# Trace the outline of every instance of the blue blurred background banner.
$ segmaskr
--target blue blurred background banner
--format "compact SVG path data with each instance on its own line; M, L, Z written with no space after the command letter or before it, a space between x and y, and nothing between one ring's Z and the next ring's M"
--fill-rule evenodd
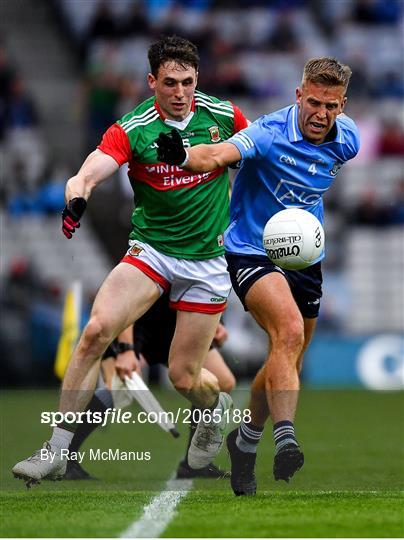
M318 336L313 341L305 357L302 376L305 386L314 387L363 387L375 390L399 390L404 388L404 337L398 334L378 334L370 336L340 337L331 334Z

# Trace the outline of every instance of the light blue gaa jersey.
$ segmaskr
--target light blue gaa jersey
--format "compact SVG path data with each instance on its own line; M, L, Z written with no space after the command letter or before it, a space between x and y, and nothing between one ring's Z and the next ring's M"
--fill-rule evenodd
M317 146L304 140L298 126L298 105L296 104L263 116L246 128L227 140L237 146L241 154L243 161L235 181L230 205L230 224L225 233L225 250L231 253L265 255L262 240L263 229L269 218L279 211L292 207L304 209L312 213L323 223L323 204L322 195L328 190L342 165L357 154L359 147L359 132L353 120L343 114L338 116L333 128L335 135L331 141ZM323 253L316 261L323 258Z

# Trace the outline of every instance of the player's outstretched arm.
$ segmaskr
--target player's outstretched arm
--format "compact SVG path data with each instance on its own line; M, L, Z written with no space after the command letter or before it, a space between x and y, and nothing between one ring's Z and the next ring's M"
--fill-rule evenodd
M241 155L238 149L234 144L226 142L212 145L201 144L186 150L187 158L182 168L196 172L208 172L220 167L225 167L242 160Z
M241 155L237 147L231 143L225 142L217 144L201 144L188 149L184 148L180 134L176 130L172 130L170 134L160 133L157 142L158 148L157 152L159 160L174 165L179 165L185 169L197 172L209 172L219 167L223 167L239 161L241 159Z
M77 174L67 181L65 193L65 200L67 202L76 197L81 197L87 200L95 187L105 180L119 169L118 163L110 155L106 154L100 150L96 149L86 159Z
M77 174L68 180L65 191L65 195L66 205L62 213L62 230L65 236L69 239L71 238L76 229L80 227L80 220L87 206L87 201L90 196L93 189L99 184L105 180L118 170L119 166L115 159L101 151L97 149L90 154L86 159Z

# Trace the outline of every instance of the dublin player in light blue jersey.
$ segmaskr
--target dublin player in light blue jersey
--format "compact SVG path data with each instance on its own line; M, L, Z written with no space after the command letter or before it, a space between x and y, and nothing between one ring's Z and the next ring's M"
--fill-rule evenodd
M322 196L332 184L342 165L356 155L359 149L359 134L354 122L343 114L351 69L333 58L325 57L309 60L305 65L301 84L296 90L296 104L264 116L225 142L214 145L199 145L185 151L178 132L172 131L171 136L159 135L159 159L193 171L204 172L242 160L241 168L236 178L232 196L230 222L225 238L226 257L233 286L242 303L269 336L271 345L268 359L253 381L250 400L251 422L242 424L228 435L227 442L232 464L231 486L236 495L251 495L256 493L256 482L254 472L257 448L266 421L271 415L275 446L274 479L288 481L303 464L303 454L295 436L294 422L299 390L299 377L303 356L313 335L319 310L322 291L321 258L308 268L300 271L285 271L274 265L266 256L262 244L262 233L267 220L275 213L286 208L299 207L312 213L323 223L323 205Z

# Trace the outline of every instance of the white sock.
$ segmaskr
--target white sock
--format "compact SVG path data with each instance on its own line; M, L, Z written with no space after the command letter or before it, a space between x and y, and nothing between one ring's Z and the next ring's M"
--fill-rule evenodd
M55 427L51 438L49 441L50 445L55 447L59 449L65 449L69 448L72 439L75 433L58 427Z

